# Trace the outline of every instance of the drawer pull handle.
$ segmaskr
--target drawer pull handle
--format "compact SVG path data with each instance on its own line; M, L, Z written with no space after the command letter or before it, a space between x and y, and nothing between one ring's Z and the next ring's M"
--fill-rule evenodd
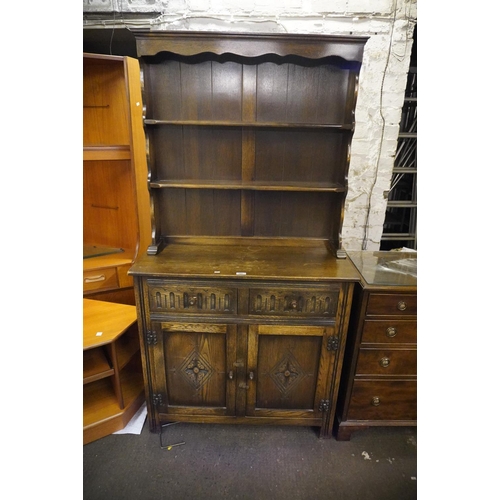
M292 300L290 303L290 307L292 310L296 310L298 305L297 300Z
M233 380L234 376L233 372L234 371L230 370L228 376L229 379L232 380Z
M103 281L106 279L104 275L100 275L98 276L85 278L84 282L87 283L91 283Z
M398 310L402 311L406 310L407 306L406 302L402 301L400 301L397 306Z
M388 327L386 331L386 333L387 337L392 338L396 336L397 332L396 328L394 327Z
M380 404L380 398L376 396L372 398L371 403L374 406L379 406Z
M379 361L380 366L384 367L384 368L388 367L390 363L390 359L386 357L382 358Z
M197 296L191 296L190 298L189 296L188 302L189 306L193 306L196 305L197 301Z
M250 371L248 376L250 380L254 380L254 375L253 371Z

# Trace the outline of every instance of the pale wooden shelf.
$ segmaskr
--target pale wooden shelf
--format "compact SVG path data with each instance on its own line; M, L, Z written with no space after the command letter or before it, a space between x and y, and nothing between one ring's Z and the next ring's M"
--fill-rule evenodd
M124 428L130 419L144 401L144 390L137 324L137 316L135 306L83 299L83 440L85 444Z

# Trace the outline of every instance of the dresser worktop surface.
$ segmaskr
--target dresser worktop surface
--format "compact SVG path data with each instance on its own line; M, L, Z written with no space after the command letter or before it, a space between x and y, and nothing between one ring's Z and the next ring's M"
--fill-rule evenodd
M144 255L137 260L130 270L130 274L136 276L146 275L150 276L196 278L210 278L263 279L329 281L359 281L360 277L354 265L347 259L339 259L331 253L324 242L308 246L268 246L251 244L229 245L211 245L169 244L157 256Z

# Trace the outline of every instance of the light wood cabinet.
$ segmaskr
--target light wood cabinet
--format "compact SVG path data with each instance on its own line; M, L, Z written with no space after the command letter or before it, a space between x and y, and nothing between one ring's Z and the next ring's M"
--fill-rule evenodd
M150 226L145 143L142 120L142 101L138 60L129 57L83 54L83 261L83 296L133 304L133 280L127 273L137 256L147 248Z
M195 33L136 32L137 49L142 69L152 217L152 237L147 252L136 261L130 271L135 283L150 428L157 432L166 421L221 422L318 426L322 437L331 435L353 288L359 276L342 247L341 234L358 78L366 38L288 35L258 35Z

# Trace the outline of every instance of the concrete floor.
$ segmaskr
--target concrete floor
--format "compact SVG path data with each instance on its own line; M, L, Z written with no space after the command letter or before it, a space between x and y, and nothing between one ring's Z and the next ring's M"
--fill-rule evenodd
M162 435L163 445L185 441L185 445L161 450L159 434L150 433L147 420L140 435L111 435L83 446L83 500L169 499L304 500L404 500L417 498L417 429L413 427L389 428L373 428L353 433L350 442L339 442L334 439L320 440L314 428L191 424L181 423L165 428Z

